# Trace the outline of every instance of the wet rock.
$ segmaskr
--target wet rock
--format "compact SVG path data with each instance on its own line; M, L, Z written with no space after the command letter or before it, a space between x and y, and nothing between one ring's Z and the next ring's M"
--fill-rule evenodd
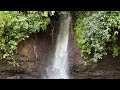
M18 79L20 79L20 76L15 77Z
M15 79L15 77L8 77L5 79Z
M5 79L20 79L20 76L10 76L12 77L8 77Z

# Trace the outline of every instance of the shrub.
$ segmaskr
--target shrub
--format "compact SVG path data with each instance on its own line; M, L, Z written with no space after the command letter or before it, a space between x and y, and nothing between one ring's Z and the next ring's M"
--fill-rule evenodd
M95 62L97 62L100 58L101 60L104 55L107 55L109 50L113 52L113 57L117 56L119 55L120 47L118 43L118 37L120 26L120 12L118 11L88 11L84 12L77 12L76 16L77 18L74 29L76 30L77 36L76 40L81 49L82 55L83 58L87 60L89 59L85 56L87 53L88 57L90 54L91 56L89 60Z

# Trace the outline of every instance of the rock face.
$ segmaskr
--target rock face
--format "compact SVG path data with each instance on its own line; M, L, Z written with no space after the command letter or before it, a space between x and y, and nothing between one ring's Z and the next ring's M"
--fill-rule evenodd
M43 70L48 64L49 63L50 63L49 57L52 56L55 49L56 39L58 32L57 27L55 27L53 28L57 30L54 30L53 35L51 29L54 29L50 26L48 26L47 30L43 31L39 32L41 33L33 34L27 39L21 43L20 44L18 47L19 56L18 54L17 59L18 59L20 64L20 68L23 72L27 73L31 73L35 72L39 74L38 75L39 77L41 72L42 73L45 71Z
M38 62L38 51L39 53L36 41L36 36L35 38L33 34L33 36L21 43L19 47L18 46L18 50L19 54L18 57L17 57L20 63L20 67L22 68L28 73L33 72L31 71L35 68L36 64L37 60Z
M45 61L43 60L46 54L46 58L47 56L47 51L49 51L51 44L52 46L51 40L50 31L45 31L47 32L42 32L39 34L35 34L31 36L30 37L30 38L21 43L19 47L18 48L19 56L17 57L20 63L20 67L27 73L30 73L34 71L38 71L37 70L39 66L39 64L41 61Z
M75 20L74 16L72 16L72 19L69 32L69 37L68 46L68 50L69 54L68 55L69 65L70 69L69 72L71 75L71 79L72 77L73 68L76 67L78 68L81 64L82 66L82 58L80 56L80 49L77 44L76 39L76 34L73 28L74 28ZM76 68L75 70L77 70Z

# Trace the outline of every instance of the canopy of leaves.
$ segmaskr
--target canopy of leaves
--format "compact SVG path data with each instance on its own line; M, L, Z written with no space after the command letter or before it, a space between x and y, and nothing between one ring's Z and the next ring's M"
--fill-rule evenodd
M120 51L120 47L117 42L118 42L118 35L120 31L120 11L88 11L84 12L77 12L76 16L77 18L75 26L74 30L75 28L77 35L76 41L77 39L78 44L80 47L82 51L82 56L84 57L85 54L89 55L91 54L93 55L90 60L96 62L100 59L103 59L101 58L109 52L106 51L111 50L113 53L113 57L118 56Z
M15 61L14 58L14 54L17 53L17 47L18 43L24 40L26 39L24 38L28 38L31 33L41 32L40 31L40 29L44 30L46 29L48 24L50 24L51 21L48 15L48 14L52 16L53 14L54 16L55 11L27 11L26 13L19 11L0 11L0 60Z

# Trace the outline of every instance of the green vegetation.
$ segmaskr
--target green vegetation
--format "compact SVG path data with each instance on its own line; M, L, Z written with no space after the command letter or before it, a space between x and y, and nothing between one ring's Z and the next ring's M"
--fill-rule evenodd
M107 55L110 51L112 52L112 56L115 57L119 55L120 53L119 39L120 25L120 12L118 11L80 11L76 12L76 21L75 26L74 28L77 34L77 36L76 40L81 49L82 54L81 55L84 59L85 60L89 62L90 61L96 62L100 59L102 59L104 55ZM17 53L17 48L18 44L27 38L29 38L29 35L33 33L39 33L41 29L42 30L46 30L47 26L52 23L50 16L53 16L55 12L56 11L0 11L0 56L0 60L6 62L6 60L9 64L13 64L15 67L16 65L18 66L17 60L15 60L15 56ZM59 14L63 14L65 12L59 12Z
M76 18L77 18L74 29L76 30L77 36L76 40L81 49L82 54L81 55L84 59L84 60L88 61L97 62L100 58L101 60L103 56L108 54L108 52L112 51L112 56L115 57L119 55L120 53L120 47L118 42L119 38L118 38L120 30L120 12L118 11L79 11L81 12L76 12Z
M47 25L51 23L51 20L49 16L48 17L48 13L50 16L54 15L55 11L24 11L26 12L18 11L0 11L0 60L2 61L6 61L10 64L13 64L15 66L17 65L18 67L17 59L16 61L14 57L15 55L16 53L17 55L17 45L21 42L27 38L28 38L31 33L36 33L41 31L39 30L46 30L47 26Z

